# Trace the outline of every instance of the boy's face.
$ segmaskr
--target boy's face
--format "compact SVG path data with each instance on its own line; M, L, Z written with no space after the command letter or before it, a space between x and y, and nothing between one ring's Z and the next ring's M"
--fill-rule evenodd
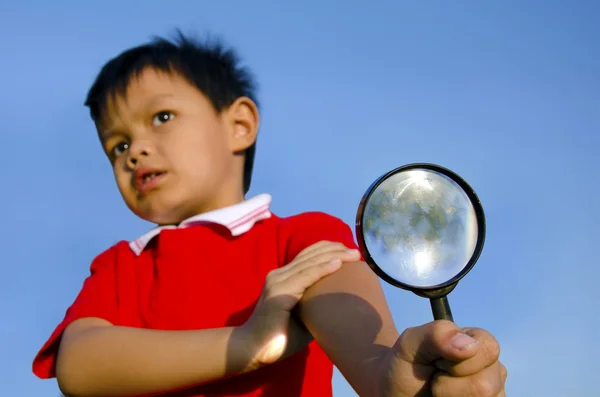
M242 180L243 176L244 150L254 143L258 127L258 114L255 104L247 98L241 98L219 114L204 95L184 78L148 68L132 79L125 94L109 100L102 118L97 124L99 134L105 150L112 164L117 185L128 207L138 216L148 221L159 224L176 224L193 215L236 203L243 199Z

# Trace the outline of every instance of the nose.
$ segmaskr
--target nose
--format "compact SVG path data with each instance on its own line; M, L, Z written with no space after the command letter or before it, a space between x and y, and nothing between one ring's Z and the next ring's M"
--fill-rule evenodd
M138 166L139 163L143 158L148 157L152 154L152 150L149 143L145 142L136 143L132 142L128 151L127 164L129 168L134 169Z

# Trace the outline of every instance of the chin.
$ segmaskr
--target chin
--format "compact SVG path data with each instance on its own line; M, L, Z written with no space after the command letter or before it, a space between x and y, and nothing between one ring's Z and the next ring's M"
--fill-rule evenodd
M149 201L149 197L144 200L133 200L127 203L130 210L137 216L145 221L159 225L174 225L179 223L184 219L180 219L179 213L176 209L180 207L177 203L168 203L163 200L157 200L158 197L154 197Z
M162 192L158 196L156 191L152 197L147 197L143 200L133 202L129 207L136 215L142 219L160 226L165 225L177 225L186 219L197 214L199 209L189 203L196 200L191 200L188 196L184 195L171 193L167 195Z
M132 212L137 216L142 219L148 222L153 223L160 226L165 225L176 225L185 219L181 219L175 211L167 209L151 208L137 208L132 208Z
M181 223L185 218L176 215L171 213L155 213L151 215L144 218L146 220L159 226L172 225L177 225Z

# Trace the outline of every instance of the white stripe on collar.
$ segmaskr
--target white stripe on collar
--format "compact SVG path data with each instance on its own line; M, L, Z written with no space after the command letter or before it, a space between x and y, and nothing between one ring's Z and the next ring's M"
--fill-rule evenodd
M157 227L148 232L135 240L130 242L129 245L136 255L140 255L150 241L159 234L162 230L182 228L193 226L194 224L207 222L219 224L228 228L231 232L233 236L238 236L250 230L256 222L271 217L270 206L272 198L269 194L261 194L252 198L231 206L200 214L187 219L182 222L177 226L173 225Z

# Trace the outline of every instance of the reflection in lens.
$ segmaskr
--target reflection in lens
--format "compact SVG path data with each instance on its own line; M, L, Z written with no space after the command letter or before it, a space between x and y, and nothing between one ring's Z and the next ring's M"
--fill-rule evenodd
M468 196L458 184L443 174L430 170L417 170L401 171L389 177L378 186L370 196L364 210L362 226L365 243L370 254L377 266L390 276L400 282L413 287L429 288L442 284L456 276L465 268L473 254L477 243L477 220L475 210Z

